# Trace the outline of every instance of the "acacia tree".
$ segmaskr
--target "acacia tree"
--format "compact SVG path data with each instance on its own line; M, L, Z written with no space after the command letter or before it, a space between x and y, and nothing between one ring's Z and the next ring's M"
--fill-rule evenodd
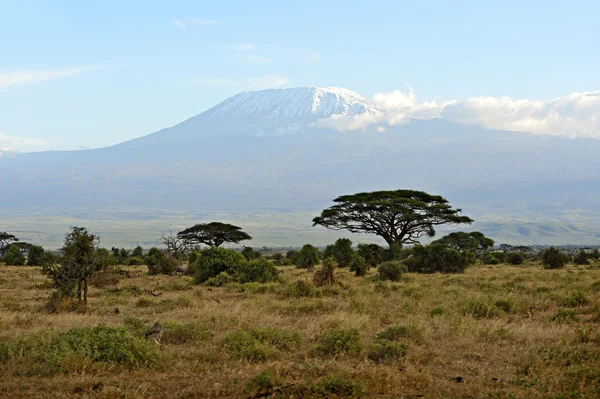
M351 232L374 234L383 238L390 246L417 243L421 237L426 236L431 237L435 236L435 226L447 224L469 224L473 221L470 217L460 215L462 209L453 209L445 198L420 191L410 190L398 190L394 191L380 191L341 196L333 200L336 204L322 211L321 215L313 219L313 226L320 225L333 230L347 230Z
M77 281L77 293L78 301L81 302L83 297L84 304L87 304L88 280L98 268L96 256L96 249L99 239L98 237L88 232L86 228L80 227L73 227L71 232L65 236L65 244L62 250L63 255L62 262L62 267L69 271L67 274Z
M453 232L433 242L445 245L461 252L468 251L474 252L480 254L494 246L494 242L492 239L485 237L481 232L472 232L468 233L464 232Z
M11 243L18 242L19 240L17 237L11 234L4 232L0 232L0 256L2 256L6 251Z
M203 244L208 245L211 247L218 247L224 243L238 243L241 241L253 239L252 237L246 233L242 231L240 227L229 224L217 222L213 222L205 224L197 224L178 233L176 236L192 244Z

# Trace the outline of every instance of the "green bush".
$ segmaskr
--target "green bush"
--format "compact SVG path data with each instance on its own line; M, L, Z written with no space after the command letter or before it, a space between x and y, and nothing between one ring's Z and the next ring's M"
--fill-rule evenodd
M268 260L263 257L239 263L234 269L234 277L235 281L241 283L254 282L263 283L279 281L279 273L276 267Z
M400 281L402 277L408 270L406 266L399 261L388 261L381 263L378 267L378 275L380 280Z
M519 252L510 252L506 254L506 262L511 265L520 265L525 261L525 257L523 253Z
M408 351L409 346L405 343L401 343L393 342L385 340L377 340L369 347L367 355L368 359L376 362L380 362L389 359L394 359L402 357L406 355Z
M376 339L379 340L392 341L392 342L401 340L402 339L418 339L422 336L415 326L391 326L377 334Z
M353 259L354 253L351 240L346 238L340 238L332 245L328 245L324 254L322 258L327 258L331 256L335 259L339 267L348 267Z
M164 332L162 336L161 342L165 344L179 345L200 343L209 339L213 336L212 332L206 327L199 323L195 322L191 322L183 324L177 323L170 323L168 322L163 325Z
M13 244L8 246L3 258L4 263L8 266L21 266L25 265L26 259L25 257L17 245Z
M571 293L571 295L561 300L561 305L569 307L576 307L585 306L589 304L590 302L583 292L576 290Z
M212 247L202 251L200 256L196 261L193 266L195 270L195 283L200 284L205 282L209 279L217 276L224 271L233 276L237 267L246 262L246 259L238 252L232 249L216 248Z
M281 350L289 351L297 347L300 342L300 336L296 333L290 333L276 329L256 329L249 331L236 331L229 334L221 341L221 346L225 348L230 354L237 358L253 361L261 361L278 358Z
M486 301L478 300L473 300L468 303L463 307L462 312L463 314L470 315L478 319L487 318L492 318L501 317L505 313L495 305Z
M65 362L75 357L95 363L110 364L117 364L129 368L147 368L156 365L160 360L155 346L142 338L131 335L127 330L120 328L101 326L89 327L74 328L65 332L53 333L43 333L6 342L0 342L0 362L4 363L14 360L30 360L32 364L31 375L52 375L65 370Z
M260 258L262 256L261 253L255 250L251 247L248 247L244 246L242 251L241 252L242 255L249 261Z
M412 257L404 261L410 272L425 273L459 273L464 271L468 265L475 263L475 253L468 251L460 252L445 245L437 243L438 244L431 244L426 246L416 245L412 248Z
M247 384L247 388L254 389L266 390L270 389L274 387L274 381L273 376L271 372L267 370L263 370L255 376L250 379Z
M43 248L40 246L38 246L33 245L29 248L28 252L27 263L28 266L42 266L43 263L45 258L44 256L45 252Z
M162 274L171 275L175 272L178 263L176 259L170 258L162 251L154 247L149 250L148 254L144 257L144 262L147 266L149 270L149 274L154 275Z
M501 264L500 260L493 256L489 254L485 254L482 258L482 263L486 265L496 265Z
M209 278L209 279L204 282L204 285L212 287L221 287L227 284L235 282L235 278L233 276L226 272L222 272L217 275L217 276Z
M202 254L198 251L195 250L191 252L190 253L188 256L188 265L193 265L198 259L201 255Z
M359 244L357 248L358 253L365 261L369 267L376 267L382 260L382 249L379 245L375 244Z
M558 309L555 313L552 318L552 321L560 323L566 323L573 322L577 320L577 316L576 312L570 309Z
M568 261L568 256L558 249L554 247L551 247L544 250L540 253L540 256L544 269L559 269L563 267Z
M590 263L588 256L585 251L581 250L580 250L574 258L574 263L577 265L589 265Z
M130 257L127 261L127 265L130 266L139 266L144 264L144 261L141 257L137 257L133 256L135 257Z
M359 354L362 348L359 331L356 329L346 329L334 328L321 334L318 339L319 344L317 347L317 353L324 355L336 355L345 353L355 355Z
M327 397L347 398L359 396L363 391L362 386L357 382L349 378L338 376L326 376L313 385L311 390L313 395Z
M286 286L282 293L284 297L295 298L307 298L316 297L320 296L321 292L311 283L300 280Z
M294 255L294 261L295 265L299 268L306 268L311 269L319 263L320 253L318 249L310 244L305 244L302 248L298 253Z
M349 269L350 271L355 273L356 276L365 276L368 271L370 266L363 257L358 254L354 254L354 255L351 262L350 261Z

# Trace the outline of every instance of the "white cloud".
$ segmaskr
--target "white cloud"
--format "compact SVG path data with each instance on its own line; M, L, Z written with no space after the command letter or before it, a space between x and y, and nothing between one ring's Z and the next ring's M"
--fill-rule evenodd
M360 130L375 124L380 132L387 125L391 126L406 122L409 118L422 119L429 119L437 117L460 123L476 125L491 129L527 132L537 134L600 138L600 91L574 93L548 101L524 99L515 100L508 97L473 97L463 101L450 101L440 102L436 100L419 102L413 89L409 85L406 92L397 90L375 94L371 100L382 112L351 116L336 116L319 121L319 125L333 127L340 131L351 130Z
M299 59L310 62L315 62L321 59L322 54L321 51L317 50L307 49L296 49L293 54L293 58Z
M75 67L60 69L34 70L24 70L0 71L0 88L16 85L43 82L55 79L77 76L93 70L96 70L102 68L98 66L88 66L86 67Z
M46 140L43 139L27 137L10 135L0 132L0 153L13 153L27 151L31 151L43 149L47 148L49 144Z
M184 19L172 20L169 22L176 26L182 30L186 29L188 25L195 24L206 26L220 23L220 21L204 18L193 18L189 19Z

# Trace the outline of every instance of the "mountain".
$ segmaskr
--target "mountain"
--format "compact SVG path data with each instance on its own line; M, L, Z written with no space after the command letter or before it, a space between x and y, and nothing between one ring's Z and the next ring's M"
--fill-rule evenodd
M43 210L44 217L71 215L75 209L85 209L90 219L101 218L106 209L120 209L189 212L193 218L212 219L215 212L243 214L312 214L331 204L331 199L341 194L380 189L415 188L443 195L479 222L474 227L489 233L499 241L532 243L600 243L600 140L572 139L493 130L453 123L442 119L412 120L393 126L375 123L383 111L356 93L345 89L325 87L306 87L240 93L206 111L175 126L107 148L66 152L29 153L0 158L0 216L19 214L25 209ZM0 230L19 229L21 219L13 219L6 228L0 223ZM352 130L352 122L373 121ZM340 123L347 123L351 128L338 129ZM288 243L302 244L289 236Z

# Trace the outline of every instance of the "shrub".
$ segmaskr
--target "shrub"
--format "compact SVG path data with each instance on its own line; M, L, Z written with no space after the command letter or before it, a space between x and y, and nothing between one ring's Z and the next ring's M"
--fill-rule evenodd
M420 334L418 330L415 326L391 326L377 334L376 338L377 340L394 341L398 341L405 338L412 339L416 339L420 338Z
M582 250L580 250L574 258L574 263L577 265L589 265L590 263L588 257L588 255Z
M222 346L235 357L252 361L261 361L278 358L280 350L289 350L297 346L300 342L300 336L296 333L289 333L274 329L263 329L265 330L240 331L236 331L229 334L220 342Z
M137 257L133 256L135 257L130 257L127 261L127 265L130 266L139 266L144 264L144 261L141 257Z
M475 262L475 254L469 251L460 252L445 245L437 243L425 246L415 245L412 249L413 256L405 261L409 272L426 273L433 273L437 272L444 273L456 273L463 272L467 266Z
M339 285L340 284L335 276L335 270L337 266L337 262L334 257L330 257L325 259L322 265L321 269L316 271L313 277L313 284L318 287L327 286Z
M327 246L324 256L326 258L332 256L336 261L339 267L348 267L353 259L354 253L351 240L345 238L341 238L336 240L335 244Z
M194 282L198 284L206 282L209 279L218 275L222 272L226 272L233 276L237 267L246 261L244 257L236 250L211 247L211 248L204 250L194 264L195 272Z
M334 395L333 397L346 398L358 396L362 393L363 389L359 383L349 378L338 376L326 376L312 386L312 393L319 396L330 397Z
M568 309L558 309L555 313L552 318L552 322L553 321L560 323L564 323L573 322L577 320L577 315L575 311Z
M381 263L382 257L382 249L379 245L375 244L359 244L357 252L365 261L368 266L373 267L377 267L378 264Z
M157 248L153 247L149 251L144 260L149 270L149 274L154 275L163 274L170 275L174 273L176 269L178 263L176 259L167 257L165 253Z
M389 261L396 260L400 261L408 258L412 253L411 248L403 248L401 244L397 243L392 243L389 248L381 250L381 259L385 262Z
M37 246L33 245L29 248L28 252L27 265L30 266L42 266L44 259L44 250L41 246Z
M66 363L74 357L82 358L94 363L117 364L130 368L147 368L156 365L159 361L159 357L155 347L143 338L133 336L126 329L102 326L88 327L74 328L65 332L40 334L11 341L0 343L0 362L5 363L12 360L25 359L32 361L33 365L29 373L33 375L52 375L65 370Z
M470 302L465 306L463 308L461 313L471 315L477 319L488 318L493 318L502 316L505 313L495 305L481 300L475 300Z
M359 354L362 348L359 331L356 329L345 329L335 328L321 334L318 339L319 344L317 347L317 352L323 355L336 355L344 353L349 354Z
M193 265L198 259L201 255L201 253L200 252L195 250L195 251L190 252L190 253L188 256L188 265Z
M379 279L382 280L400 281L404 273L408 271L407 267L399 261L389 261L381 263L378 267L378 271Z
M263 370L255 376L248 381L247 386L248 388L252 388L257 389L266 390L270 389L274 387L274 383L273 376L271 372L267 370Z
M365 276L368 271L370 266L362 256L358 254L355 254L350 264L349 271L354 272L356 276Z
M195 344L212 338L213 334L208 328L197 322L184 323L186 324L174 323L164 323L163 327L164 331L161 342L165 344L181 345L188 344Z
M575 307L584 306L588 305L590 301L589 300L585 295L583 292L577 290L572 292L572 294L568 297L564 298L561 302L562 306Z
M511 265L521 265L525 260L525 255L520 252L510 252L506 254L506 262Z
M367 357L371 360L376 362L380 362L384 360L398 358L406 355L409 347L407 344L387 341L388 340L377 340L370 346L368 352Z
M315 265L319 263L320 254L317 248L309 244L305 244L302 248L295 256L295 265L299 268L305 268L312 269Z
M3 260L7 266L21 266L25 265L26 259L25 257L17 245L11 243L7 249L4 255Z
M493 256L489 254L485 254L482 258L482 263L486 265L496 265L501 264L500 260Z
M242 251L241 252L242 255L249 261L262 257L261 253L255 250L251 247L248 247L244 246Z
M298 298L305 298L316 297L320 295L320 291L311 283L300 280L286 286L285 290L283 292L283 296L287 297Z
M558 269L563 267L568 261L568 256L558 249L554 247L550 247L542 251L540 255L542 263L545 269Z
M133 251L132 254L133 257L142 258L143 256L143 249L142 247L138 245Z
M204 282L204 285L214 287L221 287L227 284L235 282L235 280L233 276L226 272L222 272L217 275L217 276L210 278Z
M261 257L250 261L240 262L234 269L234 277L235 281L241 283L254 282L263 283L279 281L279 273L276 267L268 260Z

